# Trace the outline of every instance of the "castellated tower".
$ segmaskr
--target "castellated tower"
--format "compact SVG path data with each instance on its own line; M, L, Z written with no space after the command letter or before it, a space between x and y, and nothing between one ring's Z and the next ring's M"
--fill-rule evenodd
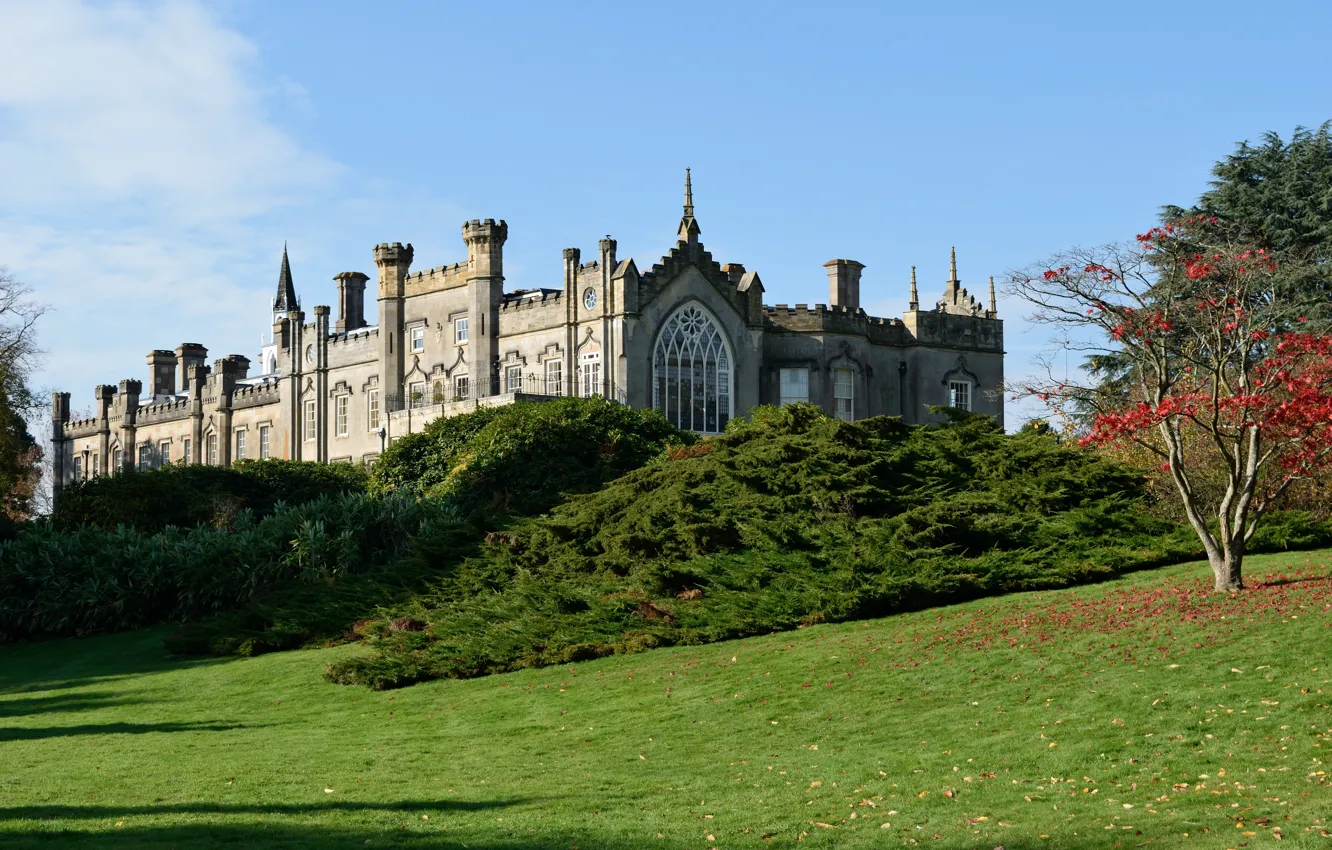
M486 395L499 391L492 385L497 377L499 354L499 313L503 298L503 249L508 230L506 222L487 219L483 221L473 219L462 226L462 234L468 250L467 301L471 323L469 345L469 376L473 396Z
M414 251L410 243L405 246L395 243L379 243L374 250L374 257L378 272L378 293L380 356L380 370L379 385L385 394L385 404L388 411L402 408L401 397L403 393L404 360L403 331L403 300L405 292L405 279L413 259Z

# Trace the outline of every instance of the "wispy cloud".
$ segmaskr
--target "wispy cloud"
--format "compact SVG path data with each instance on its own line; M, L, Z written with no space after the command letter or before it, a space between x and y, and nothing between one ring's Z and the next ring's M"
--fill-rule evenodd
M34 381L41 387L70 390L80 406L95 384L140 375L146 352L188 341L204 342L216 357L235 352L254 355L267 318L283 238L292 237L298 283L308 305L328 300L328 277L342 268L307 270L346 252L344 241L365 240L365 265L373 239L363 232L369 215L377 226L400 227L409 215L420 229L461 220L457 208L437 198L417 197L357 173L301 141L273 118L280 113L309 117L308 95L298 82L265 74L255 45L219 21L205 5L189 0L102 3L0 0L0 261L54 308L39 330L46 363Z

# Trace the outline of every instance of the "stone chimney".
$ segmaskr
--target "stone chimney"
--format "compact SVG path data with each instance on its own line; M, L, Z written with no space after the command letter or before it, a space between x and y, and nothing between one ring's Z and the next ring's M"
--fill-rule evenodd
M368 276L360 272L342 272L334 277L338 293L338 318L335 325L335 332L342 333L356 330L367 326L364 316L364 293Z
M176 350L176 364L177 378L176 383L180 392L188 394L191 390L191 382L194 367L206 366L207 350L203 345L195 343L182 343Z
M237 354L232 354L220 361L226 374L236 380L242 380L247 378L250 361L246 356Z
M148 386L148 394L155 402L162 397L174 397L176 390L178 358L176 354L169 350L153 350L147 356L146 361L149 367Z
M824 265L828 272L830 291L830 306L845 308L853 313L860 309L860 278L864 265L854 260L836 259L828 261Z
M721 271L726 274L730 283L738 286L741 280L746 273L744 265L736 263L729 263L721 267Z

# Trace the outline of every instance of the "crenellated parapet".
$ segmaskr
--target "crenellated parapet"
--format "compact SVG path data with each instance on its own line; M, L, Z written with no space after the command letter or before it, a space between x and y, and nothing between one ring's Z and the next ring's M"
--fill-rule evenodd
M479 251L498 250L506 242L508 233L507 223L503 220L498 221L488 218L483 220L475 219L464 223L462 227L463 238L469 249L469 255L474 248Z
M235 410L247 409L277 403L280 399L280 392L281 380L276 377L267 377L257 382L240 385L233 390L231 398L231 407Z
M900 346L911 342L901 319L868 316L862 309L852 309L846 306L817 304L813 305L801 304L791 305L764 306L765 323L773 330L782 330L801 333L830 333L863 336L876 344Z

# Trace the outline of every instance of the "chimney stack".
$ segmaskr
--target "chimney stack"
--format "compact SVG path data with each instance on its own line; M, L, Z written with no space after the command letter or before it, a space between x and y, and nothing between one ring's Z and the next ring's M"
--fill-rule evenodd
M180 392L189 393L191 389L191 379L194 373L192 368L206 365L207 349L203 345L195 343L182 343L176 350L176 364L177 378L176 382Z
M335 325L335 332L342 333L357 330L366 326L364 315L364 293L368 275L360 272L342 272L334 277L338 292L338 318Z
M156 402L163 397L174 397L176 390L177 367L178 359L176 354L168 350L153 350L147 356L146 361L149 367L148 395Z
M853 313L860 309L860 278L864 265L854 260L836 259L828 261L824 265L828 272L830 291L830 306L844 308Z

